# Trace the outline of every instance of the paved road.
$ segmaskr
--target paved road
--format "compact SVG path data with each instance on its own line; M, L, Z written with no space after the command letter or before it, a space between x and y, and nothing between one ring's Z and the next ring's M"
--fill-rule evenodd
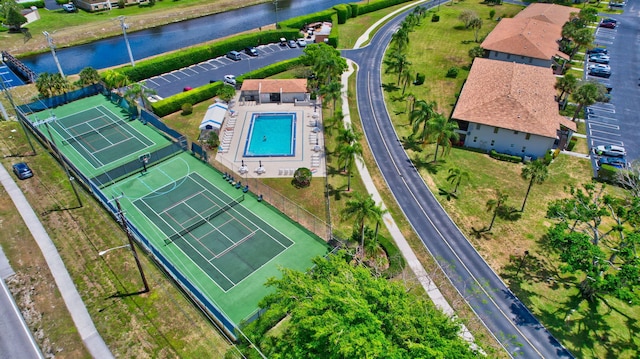
M448 216L432 194L406 154L389 118L382 94L380 64L392 34L406 13L384 25L376 34L368 47L358 50L345 50L342 55L353 60L360 66L357 78L357 98L359 111L365 134L377 164L394 196L413 227L427 248L438 261L451 281L467 300L483 323L512 356L527 358L569 358L573 357L536 319L481 257Z
M44 358L20 312L13 298L4 281L4 279L14 274L1 248L0 249L0 348L0 359L20 358L25 359L39 359Z

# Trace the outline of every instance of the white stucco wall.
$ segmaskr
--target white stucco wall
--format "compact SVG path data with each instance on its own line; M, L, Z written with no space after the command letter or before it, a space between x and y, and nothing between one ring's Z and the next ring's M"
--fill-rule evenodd
M489 59L519 63L530 65L543 67L550 68L552 64L551 58L548 60L538 59L522 56L493 51L489 51Z
M493 149L498 152L521 156L528 156L535 158L544 156L547 151L552 148L556 138L550 138L531 134L527 140L527 133L522 132L516 133L512 130L499 128L497 133L494 132L495 127L486 125L479 125L475 123L469 123L468 132L467 130L464 146L477 148L489 151Z

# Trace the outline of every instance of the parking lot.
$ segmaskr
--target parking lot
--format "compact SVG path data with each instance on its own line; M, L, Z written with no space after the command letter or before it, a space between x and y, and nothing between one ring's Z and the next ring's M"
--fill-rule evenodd
M589 69L594 63L589 61L586 67L586 79L608 84L611 89L609 103L597 103L586 108L586 130L590 149L604 145L611 145L624 147L627 153L626 158L627 162L637 159L640 154L638 147L640 143L638 136L638 124L636 118L640 105L636 102L640 82L635 64L632 56L628 56L630 49L637 47L640 42L635 36L637 16L631 13L627 15L616 15L617 24L614 28L598 27L595 34L594 47L602 47L608 50L610 74L609 78L590 76ZM597 168L599 156L592 154L594 168Z
M214 81L222 81L225 75L233 75L238 76L256 69L275 63L302 55L303 49L299 47L291 48L287 46L282 46L277 43L273 43L256 47L258 55L254 57L247 55L244 51L240 51L240 60L234 61L224 56L209 60L195 65L158 76L144 80L147 87L155 90L159 96L163 98L171 96L183 91L186 88L194 88L199 87Z

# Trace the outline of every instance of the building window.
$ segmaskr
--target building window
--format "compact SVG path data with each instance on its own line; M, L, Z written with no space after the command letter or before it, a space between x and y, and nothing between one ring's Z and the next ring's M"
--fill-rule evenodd
M495 127L493 132L496 134L499 132L499 128L497 127Z
M474 143L477 142L477 137L478 136L474 137L473 141Z
M476 130L480 130L481 126L482 125L478 123L477 125L476 123Z
M525 57L523 56L521 56L521 60L524 60Z
M513 148L514 146L514 144L511 144L510 147Z
M509 54L507 54L507 59L510 59L511 55Z
M522 147L522 153L525 153L526 149L526 147Z
M529 63L532 63L533 62L533 58L529 58Z
M492 140L491 142L491 146L494 146L495 140Z
M527 133L525 137L526 140L529 140L531 135L528 133Z
M514 135L518 135L519 133L519 131L514 131Z

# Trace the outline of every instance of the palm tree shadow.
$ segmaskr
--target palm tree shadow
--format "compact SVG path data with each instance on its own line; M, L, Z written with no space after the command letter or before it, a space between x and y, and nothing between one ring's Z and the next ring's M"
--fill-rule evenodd
M411 136L403 136L401 140L400 141L402 144L404 149L407 150L411 150L415 152L422 152L423 150L421 146L420 142Z
M428 172L432 174L437 174L440 169L442 166L442 164L437 162L433 162L425 159L425 158L416 155L412 160L413 163L415 168L419 170L424 169Z
M451 201L451 199L457 199L458 197L456 193L455 192L451 192L443 188L438 188L439 190L439 195L445 196L444 197L448 200L446 201Z
M512 206L501 206L498 210L497 215L501 219L514 222L520 219L522 215L522 212L518 209Z
M400 90L400 86L399 88L395 83L385 83L387 84L382 84L382 86L383 90L387 92L391 92Z

